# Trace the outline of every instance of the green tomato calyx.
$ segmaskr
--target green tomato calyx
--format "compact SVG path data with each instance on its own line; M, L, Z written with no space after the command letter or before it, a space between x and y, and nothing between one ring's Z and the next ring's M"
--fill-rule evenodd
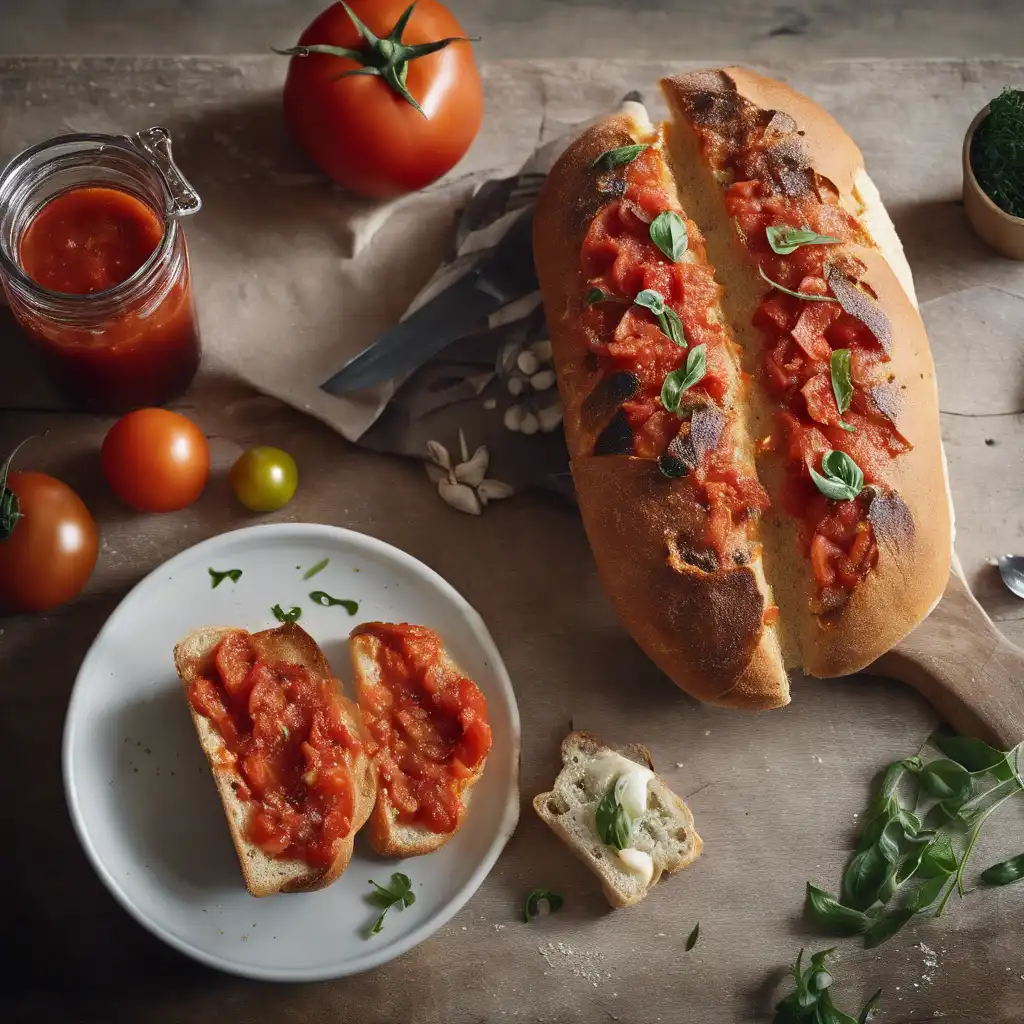
M409 62L440 50L453 43L479 41L479 37L449 37L432 42L410 45L403 43L401 38L415 7L415 2L407 8L386 37L379 37L342 1L342 5L365 44L361 49L355 49L324 44L299 45L285 49L272 48L274 53L295 57L305 57L311 54L321 54L344 58L356 62L360 67L340 73L338 79L359 75L380 76L395 93L425 117L426 113L407 88L406 81Z

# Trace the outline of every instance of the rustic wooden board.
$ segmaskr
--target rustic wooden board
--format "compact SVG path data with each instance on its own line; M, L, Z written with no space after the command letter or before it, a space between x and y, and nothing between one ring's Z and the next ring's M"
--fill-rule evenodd
M179 405L209 436L216 470L207 492L193 508L164 517L140 517L119 506L99 481L98 447L109 420L30 409L0 414L0 450L29 433L49 431L31 446L32 463L69 481L92 507L103 533L101 564L83 597L54 615L0 619L0 772L19 827L6 848L5 941L8 984L0 1000L12 1019L193 1022L353 1020L434 1022L527 1021L730 1022L765 1018L797 948L831 944L810 933L800 918L805 880L835 887L873 776L887 761L915 752L937 719L922 699L904 686L872 678L796 683L794 704L782 711L750 715L699 706L666 683L623 633L599 587L575 511L529 495L493 507L478 520L443 506L426 486L421 467L360 452L318 423L241 387L210 377ZM436 936L392 965L343 982L306 986L266 986L218 975L162 947L119 909L84 860L67 819L59 772L60 729L73 676L96 631L130 585L184 546L254 520L332 522L379 536L433 565L480 610L507 662L523 715L523 811L519 830L478 896ZM1024 291L1021 268L991 258L970 238L957 203L955 118L944 112L956 82L963 107L1024 76L1013 62L805 66L790 76L850 122L859 104L875 105L889 130L860 138L903 232L937 350L960 553L970 582L1011 639L1024 640L1024 607L999 594L983 559L1024 540L1019 344L1009 331L993 332L995 351L962 373L954 353L964 339L930 318L929 300L962 309L957 290L989 281L1011 295ZM531 813L529 800L557 771L558 744L572 722L616 739L647 742L667 780L688 797L706 845L704 858L637 908L611 913L594 883ZM884 1021L1018 1022L1024 999L1020 890L980 893L873 953L842 940L836 973L843 1004L885 987ZM67 89L81 114L84 93L111 119L121 79L133 121L151 95L209 94L211 75L264 93L276 73L258 60L191 63L170 61L0 62L0 150L7 150L31 128L22 99ZM626 82L658 74L651 66L577 62L569 68L506 63L486 70L493 117L501 117L504 84L525 80L531 132L548 117L567 120L587 101L597 109ZM297 456L303 477L296 501L276 516L249 517L231 501L224 474L242 447L277 444ZM1013 806L976 853L979 866L1024 849L1024 814ZM518 917L521 898L536 885L564 892L565 910L527 926ZM897 81L930 100L925 123L914 129L884 90ZM922 145L920 192L905 191L893 162L907 159L897 129ZM682 946L697 919L702 939L690 954ZM53 99L43 121L50 126L64 100ZM0 405L14 379L3 370Z

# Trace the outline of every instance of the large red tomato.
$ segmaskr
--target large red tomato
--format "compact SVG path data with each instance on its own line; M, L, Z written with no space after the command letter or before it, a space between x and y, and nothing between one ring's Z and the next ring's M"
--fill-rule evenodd
M436 0L419 0L403 25L408 0L351 0L348 12L340 2L325 10L302 35L298 46L283 52L293 54L284 88L284 108L289 127L301 147L329 177L353 191L373 197L387 197L422 188L450 170L467 151L479 128L482 116L482 88L470 46L458 21ZM450 42L433 52L422 53L424 47L446 40ZM338 47L351 55L337 55Z
M76 596L88 580L97 559L98 539L96 526L85 505L74 491L57 479L39 472L10 472L0 496L0 580L0 611L39 612L55 608Z

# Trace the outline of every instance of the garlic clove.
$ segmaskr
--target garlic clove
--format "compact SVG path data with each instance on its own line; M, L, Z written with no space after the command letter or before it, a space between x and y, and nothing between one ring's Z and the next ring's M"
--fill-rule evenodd
M452 507L461 512L473 515L480 515L482 511L482 506L476 494L472 488L462 483L454 483L449 480L442 480L438 486L439 493L442 499Z
M492 479L484 479L477 489L477 493L481 501L485 504L489 501L499 500L510 497L514 494L514 489L508 484L498 480Z
M449 454L446 448L438 442L430 440L426 444L426 448L431 461L436 465L446 470L451 469L451 462Z
M563 411L560 404L556 403L539 411L538 416L540 428L543 432L554 432L562 422L563 418Z
M461 461L465 462L469 460L469 455L467 441L463 430L460 426L458 430L458 436L461 454Z
M520 405L514 405L507 408L504 414L503 421L505 427L509 430L515 432L520 430L526 413L524 407Z
M508 380L507 384L508 392L514 396L519 396L525 390L525 382L523 378L519 377L513 377Z
M527 412L523 417L522 421L519 427L520 432L528 436L536 434L540 428L540 424L537 416L531 412Z
M479 446L471 458L455 467L454 471L455 479L472 487L478 486L484 480L489 463L489 453L486 446Z
M529 350L525 350L519 354L517 361L517 365L520 371L527 376L530 376L538 371L540 367L538 358Z
M544 339L533 342L529 349L537 360L543 364L552 362L552 345L550 340Z
M554 371L550 369L545 369L537 372L530 377L530 383L532 388L537 391L542 391L550 389L556 383L556 376Z

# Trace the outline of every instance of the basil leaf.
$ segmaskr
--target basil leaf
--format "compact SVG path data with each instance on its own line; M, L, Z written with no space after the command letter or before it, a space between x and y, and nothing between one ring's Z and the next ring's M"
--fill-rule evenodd
M638 305L649 310L657 316L663 315L665 311L665 300L661 293L653 289L644 289L638 293L634 299L634 304Z
M1024 877L1024 853L1019 853L1016 857L1012 857L1008 860L1001 860L996 864L985 868L981 873L981 880L987 886L1008 886L1015 882L1020 882Z
M704 378L706 374L706 345L702 344L693 347L688 353L685 368L680 368L668 374L663 383L661 394L662 403L667 410L673 412L679 411L681 397L684 392Z
M411 879L402 873L396 872L391 875L391 887L387 888L370 879L369 884L374 887L374 892L369 895L370 902L384 908L367 933L371 936L378 934L382 929L385 916L391 907L396 906L402 909L412 905L415 901L415 895L412 891Z
M775 253L781 255L788 255L803 245L814 244L841 244L841 240L830 236L820 235L807 228L778 227L768 226L765 231L770 246Z
M865 910L875 902L877 895L889 872L889 864L882 855L877 846L873 846L853 857L844 875L844 883L845 904L859 910Z
M769 278L765 273L763 269L759 266L759 273L763 280L779 291L802 300L809 301L829 302L838 303L839 300L833 296L823 296L804 293L792 290L781 285Z
M924 878L931 878L948 875L957 869L958 865L949 837L928 844L924 849L918 869L918 873Z
M357 614L359 606L358 602L353 600L336 598L322 591L314 591L309 594L309 598L317 604L323 607L342 606L351 615Z
M560 894L548 889L537 888L531 891L526 898L524 905L524 921L527 923L540 912L539 905L541 901L547 903L549 913L555 913L564 905L564 899Z
M668 454L658 456L657 464L659 469L663 476L670 479L674 479L687 476L689 471L685 463L680 459L675 456Z
M908 909L912 909L916 913L920 913L928 909L942 893L952 876L952 872L930 878L921 885L908 904Z
M877 920L866 932L864 938L864 948L871 949L885 942L903 928L913 917L915 912L909 908L901 908Z
M813 920L829 931L844 935L860 934L868 928L869 920L862 911L845 906L834 897L808 882L806 892L806 902L808 913Z
M688 230L685 222L679 214L673 211L663 211L651 223L649 231L650 237L656 246L674 263L679 263L688 246Z
M224 571L218 571L208 567L208 572L211 578L211 589L217 588L224 579L229 579L233 582L237 582L240 578L242 574L242 570L238 569L231 569Z
M845 413L850 407L853 394L853 386L851 376L851 351L847 349L838 349L832 351L830 358L830 367L833 392L841 415Z
M631 822L619 799L616 786L618 777L610 785L596 808L595 816L598 835L605 844L617 850L622 850L629 846L631 831Z
M928 763L923 769L920 775L922 789L930 796L941 801L949 808L957 807L969 800L974 789L970 774L962 765L946 758Z
M699 938L700 930L700 923L698 922L689 935L685 944L685 951L691 951L695 946Z
M1013 769L1008 760L1008 753L998 750L979 740L972 738L938 733L931 736L931 741L950 759L956 762L972 773L988 771L1001 781L1009 780L1013 775Z
M629 163L636 159L644 150L648 148L648 144L632 144L613 148L602 152L592 163L591 167L603 170L611 170Z
M677 313L666 305L664 312L659 319L663 332L677 345L681 347L686 347L687 342L682 323Z
M608 298L608 294L598 287L593 287L588 291L585 302L589 306L601 302Z
M283 623L292 623L298 620L301 616L301 608L298 606L294 606L287 611L283 610L279 603L272 607L271 611L277 620Z
M879 852L889 864L894 864L900 855L900 840L903 835L903 827L897 818L888 822L877 842Z
M985 884L993 886L1000 886L1014 883L1024 878L1024 853L993 865L983 871L980 877Z
M329 558L325 557L318 562L303 574L303 580L308 580L326 568L329 563Z
M823 476L812 467L808 467L812 479L819 491L832 500L853 500L859 495L864 485L864 474L851 457L844 452L836 450L830 450L823 455L822 462Z

